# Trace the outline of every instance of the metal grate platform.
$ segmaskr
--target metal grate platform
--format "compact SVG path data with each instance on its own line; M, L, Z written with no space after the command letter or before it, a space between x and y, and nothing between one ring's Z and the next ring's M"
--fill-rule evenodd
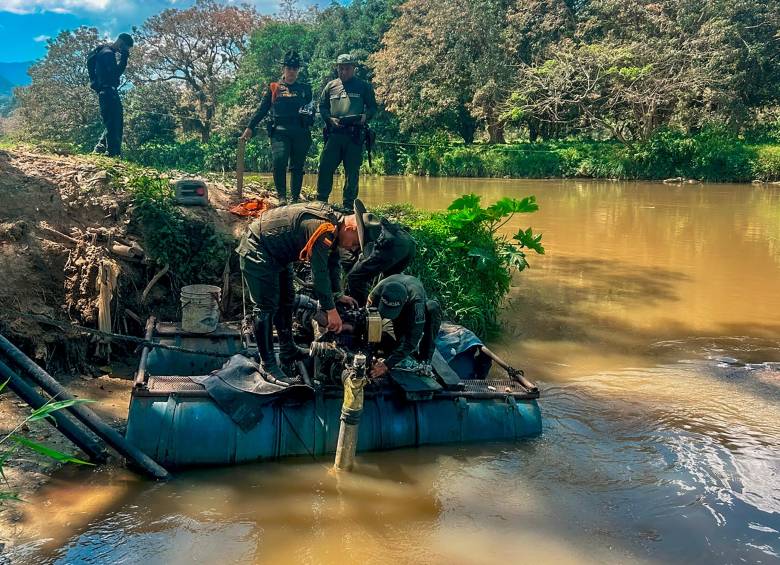
M165 394L170 393L187 392L202 391L206 389L200 384L193 382L188 376L150 376L148 383L148 390L151 392L161 393Z
M508 379L487 379L483 380L479 379L470 379L461 381L465 386L464 391L470 392L485 393L527 393L526 389L516 382Z

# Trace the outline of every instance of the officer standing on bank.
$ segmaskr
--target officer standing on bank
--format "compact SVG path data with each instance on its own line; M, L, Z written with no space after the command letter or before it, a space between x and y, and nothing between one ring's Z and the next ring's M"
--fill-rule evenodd
M117 157L121 155L121 145L123 134L123 107L117 90L120 84L120 79L126 68L129 56L129 52L134 43L132 37L126 33L121 33L113 44L101 44L90 52L87 59L87 67L91 88L98 93L100 113L105 129L94 149L95 153L106 154L111 157Z
M282 365L286 367L303 355L294 342L292 330L294 293L292 263L301 260L310 262L316 298L327 315L327 329L339 333L342 328L342 321L335 307L336 301L355 307L357 302L341 293L341 270L339 262L339 250L354 251L360 248L355 215L343 215L323 202L310 202L272 208L249 225L237 249L241 269L253 307L253 327L260 359L266 373L277 380L290 382L279 366L274 353L272 328L276 326Z
M356 63L350 54L340 54L337 59L338 78L328 82L322 92L319 102L319 111L325 123L324 137L325 145L320 157L317 191L317 200L327 202L333 188L333 176L339 164L343 162L346 177L343 193L343 208L350 212L359 191L359 175L366 132L365 124L376 114L377 104L373 88L371 84L354 76Z
M355 299L361 307L365 305L372 282L379 276L384 277L402 273L414 258L416 251L416 243L409 232L402 226L368 212L360 199L355 199L354 206L360 242L361 254L348 273L346 283L346 293Z
M290 193L292 203L299 202L303 178L305 161L311 142L311 128L314 118L311 86L298 80L301 63L300 55L294 51L289 51L284 55L281 81L269 83L260 105L240 138L247 141L252 136L257 125L270 111L272 119L268 126L268 133L271 143L273 166L273 180L281 204L285 204L287 200L286 177L288 165L291 172Z
M372 291L369 297L368 304L376 307L382 318L392 320L394 335L397 345L384 361L375 361L371 371L371 377L381 377L401 363L415 362L430 363L435 351L435 341L440 329L442 318L440 307L436 300L428 300L423 286L420 280L410 275L396 274L383 279Z

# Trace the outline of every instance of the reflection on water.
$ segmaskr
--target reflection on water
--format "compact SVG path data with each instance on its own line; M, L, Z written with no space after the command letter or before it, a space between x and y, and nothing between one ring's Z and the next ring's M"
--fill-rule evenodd
M428 562L493 563L497 561L616 562L777 562L780 558L780 266L780 190L752 186L625 183L390 178L367 180L364 191L366 202L406 201L432 209L443 208L460 193L477 192L490 202L504 195L538 195L541 212L512 220L511 230L530 225L543 232L549 255L532 258L532 269L518 278L505 314L505 331L494 347L542 383L543 436L521 444L431 448L361 455L357 474L338 477L329 472L329 461L298 460L182 474L169 484L147 484L120 470L97 472L68 469L30 505L14 557L18 562L157 563L213 562L396 563Z

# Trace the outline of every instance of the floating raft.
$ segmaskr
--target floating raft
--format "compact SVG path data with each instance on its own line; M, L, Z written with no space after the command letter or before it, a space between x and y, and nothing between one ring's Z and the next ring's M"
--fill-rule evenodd
M211 465L227 465L292 456L317 456L335 452L340 424L343 390L341 386L325 386L318 389L306 400L283 398L264 405L262 416L252 429L241 429L212 399L202 385L189 379L219 369L226 359L152 347L142 355L130 404L126 437L129 441L161 464L169 468ZM541 431L541 413L537 402L538 392L528 390L512 379L462 379L462 390L439 390L422 399L413 399L395 384L367 387L357 446L358 452L438 444L513 441L538 435ZM187 334L174 324L158 323L147 335L154 341L193 350L233 354L241 350L240 334L237 328L221 323L216 332L206 335Z

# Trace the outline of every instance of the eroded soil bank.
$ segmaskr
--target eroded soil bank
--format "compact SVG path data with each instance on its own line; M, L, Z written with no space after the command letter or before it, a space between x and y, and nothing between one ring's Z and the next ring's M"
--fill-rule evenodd
M135 215L132 181L142 175L173 180L186 176L175 172L164 174L108 159L86 156L48 154L26 149L0 150L0 332L80 397L96 400L95 410L119 429L124 427L130 384L137 353L135 343L110 342L79 330L77 326L106 329L119 334L142 337L145 320L153 313L177 320L180 280L165 274L150 288L149 283L163 267L145 252L150 235ZM188 222L208 224L224 235L227 243L238 237L248 219L231 214L228 210L235 202L234 187L213 176L209 182L209 206L178 207ZM59 465L53 461L20 450L4 466L9 489L26 499ZM7 389L0 396L0 437L17 428L31 409ZM24 424L18 431L26 437L68 453L79 453L60 433L45 421ZM240 308L237 265L229 261L219 282L227 288L226 315ZM18 506L10 503L0 515L0 532L11 532L19 515ZM265 183L257 181L245 186L245 195L269 198ZM10 535L2 533L0 543L8 543Z

